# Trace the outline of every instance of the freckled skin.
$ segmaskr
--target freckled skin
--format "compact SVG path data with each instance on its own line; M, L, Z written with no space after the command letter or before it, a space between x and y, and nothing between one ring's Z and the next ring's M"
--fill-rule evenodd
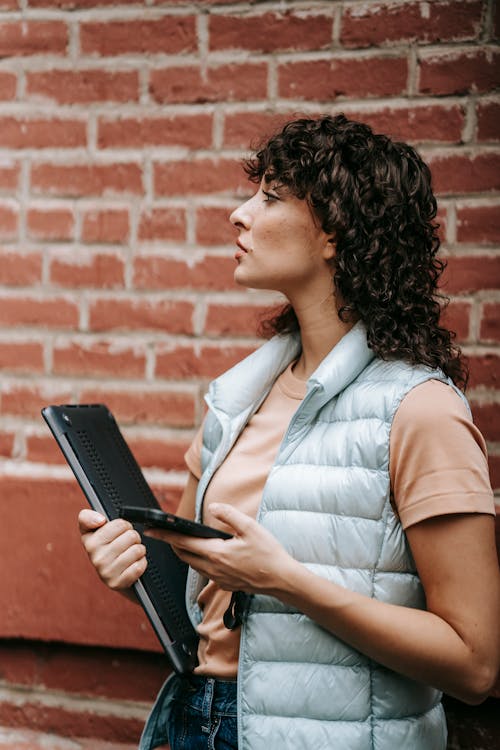
M310 296L313 300L317 294L331 289L332 273L327 262L335 252L330 238L322 229L306 201L298 199L281 186L262 181L257 192L231 214L230 220L239 230L239 241L248 252L240 256L234 276L236 282L246 287L275 290L284 293L289 299Z

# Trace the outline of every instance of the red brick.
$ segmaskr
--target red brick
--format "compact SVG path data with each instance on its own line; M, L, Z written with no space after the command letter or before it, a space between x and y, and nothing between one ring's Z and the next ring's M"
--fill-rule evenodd
M174 512L177 508L181 499L184 488L184 484L181 486L175 486L160 484L156 484L153 480L150 484L152 490L161 507L168 512ZM166 749L168 750L168 745Z
M10 703L7 699L0 704L0 722L2 726L19 727L26 727L64 737L81 737L90 736L94 738L117 742L138 741L144 724L143 720L136 718L130 718L119 715L95 713L91 710L86 711L72 710L63 706L52 706L28 700L22 703Z
M17 79L15 74L1 70L0 75L0 100L10 100L15 98L17 85Z
M3 10L12 10L14 11L19 10L20 4L19 0L0 0L0 9Z
M481 355L468 355L468 362L470 374L469 376L468 387L473 388L481 386L488 388L496 389L500 384L500 355L496 353L488 353Z
M195 398L189 393L165 389L151 388L143 387L139 392L100 388L82 390L80 399L81 403L106 403L117 419L121 422L129 424L135 424L139 423L161 425L173 427L190 427L194 426L195 408Z
M21 727L21 728L7 730L9 739L4 744L2 750L47 750L47 742L49 742L51 750L60 750L68 747L68 742L73 742L72 748L76 747L73 740L67 740L58 735L45 732L41 732ZM78 744L78 750L137 750L137 741L132 743L128 742L110 742L87 737L79 737L74 739ZM168 745L163 745L163 750L168 750Z
M40 385L20 384L19 385L4 383L2 386L1 398L2 412L9 415L27 417L41 419L40 412L42 408L51 403L67 403L71 401L72 395L70 389L62 385L54 384L44 384ZM0 631L3 636L10 635L5 632L2 626L0 626ZM0 476L0 486L2 481Z
M480 341L487 341L500 342L500 303L491 302L493 303L484 303L482 309L482 313L480 329Z
M54 251L50 257L50 281L55 284L70 288L85 287L110 288L119 288L124 286L125 261L122 253L100 252L84 249L72 250L66 251Z
M131 299L102 299L91 302L89 314L89 328L94 331L113 330L159 330L177 334L193 334L193 317L194 307L190 302L182 301Z
M58 375L98 376L119 377L145 377L146 354L144 346L140 344L133 346L118 342L100 341L87 343L83 342L70 342L63 344L55 344L53 354L53 372Z
M220 5L233 5L235 4L234 0L198 0L197 4L201 6ZM176 6L185 4L185 0L153 0L153 5L163 5L163 6L167 4Z
M150 146L184 146L190 148L209 148L212 143L212 115L200 114L182 115L158 117L122 118L117 119L101 118L98 127L98 144L100 148L140 148Z
M0 476L0 495L14 500L2 504L3 523L0 529L0 543L15 575L4 575L0 581L0 597L6 603L0 621L0 635L4 638L22 638L34 641L43 640L107 646L158 650L158 643L141 609L105 587L99 581L82 548L77 527L77 512L87 504L75 479L61 480L53 477L43 478L28 476ZM43 425L38 407L51 403L67 403L71 395L52 388L39 396L38 403L33 403L33 416ZM19 518L29 519L29 523L19 524ZM31 726L28 720L23 726Z
M348 117L368 124L377 132L386 134L394 138L412 142L420 142L431 141L453 143L461 142L465 114L463 108L455 105L432 105L412 107L384 107L380 109L362 109L356 110L351 107L345 112ZM253 147L257 147L261 141L281 128L284 124L299 115L293 114L247 113L226 114L225 123L225 137L224 142L227 146L248 148L249 144Z
M456 340L460 343L469 339L470 333L470 319L472 308L471 302L451 301L442 314L440 324L452 331L456 334Z
M38 435L32 434L26 436L26 457L28 461L54 465L54 464L65 465L66 463L62 453L51 435Z
M491 101L483 102L479 101L477 105L477 139L480 141L500 141L500 101Z
M6 148L20 149L29 148L72 148L85 146L87 141L86 130L86 123L81 120L71 119L66 120L50 119L31 119L15 117L1 117L0 122L0 146Z
M258 112L239 112L237 113L226 113L225 117L224 134L224 145L231 147L243 148L254 147L264 140L266 136L270 136L284 125L288 121L295 118L295 114L282 114Z
M438 209L435 221L438 225L437 233L441 243L445 243L446 241L448 225L448 220L447 211L446 207L442 207L438 205Z
M35 192L56 195L75 197L91 195L126 194L140 195L143 191L141 166L130 163L124 163L89 165L76 164L70 165L57 165L44 163L33 165L31 171L31 185Z
M154 240L185 241L186 237L186 219L184 210L176 208L154 208L149 211L141 213L138 235L139 240L143 241Z
M9 685L37 685L41 684L39 673L40 669L39 666L43 661L43 656L40 656L40 651L45 652L48 647L43 644L37 647L33 645L24 643L17 641L12 641L6 645L0 644L0 651L2 663L2 679Z
M254 351L255 347L231 346L218 345L210 346L203 346L198 350L188 346L180 346L163 348L158 348L156 355L156 364L155 373L156 377L173 378L183 379L188 378L205 377L212 378L218 376Z
M66 23L59 21L45 21L23 20L0 23L0 57L23 56L46 54L65 54L68 42L68 32Z
M0 344L0 369L13 372L40 373L44 372L44 362L43 347L41 343L33 342L12 342L2 341Z
M481 244L500 243L500 205L495 206L462 206L457 208L457 242L470 242Z
M130 227L129 226L129 213L127 209L120 209L109 208L105 209L95 209L87 211L83 214L82 237L82 241L88 243L124 243L128 240Z
M341 43L346 47L363 47L398 42L416 42L423 44L456 40L472 40L478 38L481 28L482 7L483 3L479 0L469 0L465 2L442 2L434 0L434 2L413 2L401 4L390 2L376 2L352 6L345 9L341 21Z
M2 665L2 677L8 684L25 685L94 697L150 702L161 686L166 672L170 671L166 658L157 653L132 652L126 650L71 646L66 644L25 643L18 641L4 645L0 644L0 657Z
M500 490L500 455L492 455L490 454L488 458L490 478L491 483L493 491L497 491Z
M62 104L78 104L98 102L137 102L139 98L139 75L137 71L122 71L90 70L52 70L41 72L27 72L26 77L27 96L52 101Z
M38 252L26 253L19 253L0 249L0 284L14 286L25 286L41 282L42 266L42 254Z
M430 156L427 160L432 172L434 191L439 194L465 193L498 190L500 189L500 153L483 153L476 156L453 154L446 156Z
M11 240L17 238L18 226L18 206L15 204L9 203L0 204L0 239L5 240Z
M23 296L0 296L0 324L7 326L15 326L19 325L51 327L58 328L75 328L78 324L78 305L64 298L58 298L52 294L48 299L40 299Z
M196 244L205 245L235 244L237 233L230 221L229 217L235 206L230 208L220 207L201 207L196 210Z
M197 46L195 20L194 16L168 16L155 20L144 20L138 19L123 21L95 22L81 22L80 29L81 50L83 54L96 54L104 56L110 56L135 53L144 54L153 53L176 54L186 52L196 52Z
M126 435L127 441L136 459L141 467L146 468L159 468L168 471L185 471L186 467L184 460L184 455L188 448L190 443L189 441L160 439Z
M264 312L268 311L268 307L260 307L249 305L239 305L209 304L207 311L205 325L205 332L210 334L223 335L232 335L255 336L261 319Z
M89 9L96 7L116 5L116 0L28 0L28 6L35 8L56 8L66 10ZM136 0L120 0L120 5L136 5L141 4Z
M315 50L328 48L332 42L332 16L318 13L269 12L249 15L209 15L209 50L234 49L242 49L263 52L276 52L280 50Z
M41 208L32 208L27 211L27 218L28 234L31 238L43 240L68 240L72 238L74 227L74 219L72 211L66 208L58 208L45 207Z
M348 117L365 123L378 133L383 133L394 139L407 141L415 143L428 141L437 142L461 143L465 117L464 108L455 105L451 106L430 105L432 106L404 107L393 108L388 107L378 110L367 111L363 110L355 111L349 110Z
M204 77L199 67L195 66L177 67L171 67L151 71L150 78L150 94L157 103L193 103L247 101L266 98L267 92L267 65L262 63L248 63L244 62L208 67Z
M488 92L498 86L499 80L499 65L500 53L494 50L480 49L475 49L467 52L456 52L434 53L422 57L419 61L419 91L424 94L440 95Z
M248 187L247 179L238 160L222 159L198 159L191 161L185 160L154 164L154 189L156 194L168 196L192 194L208 194L213 193L242 191Z
M471 407L475 424L476 424L486 440L495 441L500 441L500 403L490 403L488 404L471 402Z
M442 278L442 286L445 294L462 294L487 289L495 289L498 285L500 277L500 256L475 256L454 256L447 258L447 267Z
M365 96L387 96L405 94L407 90L408 66L406 57L372 57L354 58L340 57L336 58L332 57L325 60L293 62L282 64L278 69L279 93L280 97L307 99L329 102L339 96L351 98Z
M4 430L0 430L0 456L7 458L12 457L14 453L14 445L15 433ZM3 667L2 669L2 678L3 676Z
M176 288L218 290L235 289L234 277L235 261L231 258L212 256L207 256L202 260L191 265L186 262L169 258L164 256L139 256L134 259L134 286L140 289L159 289Z
M0 167L0 190L5 191L14 191L18 188L19 174L20 174L19 165L15 164L2 164Z

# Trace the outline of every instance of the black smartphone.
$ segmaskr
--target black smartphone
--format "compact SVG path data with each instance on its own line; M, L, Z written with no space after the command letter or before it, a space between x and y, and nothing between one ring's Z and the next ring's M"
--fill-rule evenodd
M233 536L228 533L200 523L177 516L157 509L124 505L120 510L121 517L132 522L143 524L145 526L161 528L188 535L205 538L216 538L229 539Z

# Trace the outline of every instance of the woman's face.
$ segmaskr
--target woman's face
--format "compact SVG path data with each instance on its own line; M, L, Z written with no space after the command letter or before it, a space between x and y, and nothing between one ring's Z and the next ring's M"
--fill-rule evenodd
M274 181L266 182L263 178L257 192L231 214L230 221L239 230L238 247L234 257L238 263L234 276L236 282L246 287L275 290L283 293L290 299L299 292L303 294L307 290L318 290L318 282L327 279L330 286L332 274L326 261L334 256L334 246L330 237L323 231L307 202L292 195L285 187Z

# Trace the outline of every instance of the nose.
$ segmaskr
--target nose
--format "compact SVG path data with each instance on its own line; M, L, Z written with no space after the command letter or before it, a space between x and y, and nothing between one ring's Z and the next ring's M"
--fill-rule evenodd
M240 229L249 229L251 222L251 202L253 199L253 197L248 200L236 208L231 214L229 218L230 222L236 227Z

